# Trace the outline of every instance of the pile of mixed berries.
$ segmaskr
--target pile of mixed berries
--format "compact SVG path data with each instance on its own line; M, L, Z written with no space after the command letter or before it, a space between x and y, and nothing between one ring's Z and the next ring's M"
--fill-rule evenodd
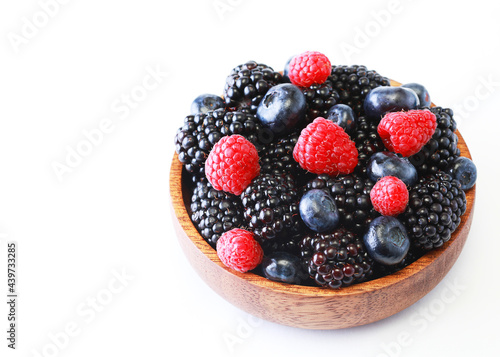
M427 252L440 247L450 239L466 210L465 192L475 184L477 174L473 161L460 155L452 109L431 106L429 94L424 86L414 83L392 88L389 80L364 66L334 66L323 53L309 51L289 58L282 74L266 65L251 61L234 68L227 77L222 96L207 94L197 97L175 138L176 151L188 177L192 195L190 211L192 221L203 238L214 248L223 265L240 272L251 271L274 281L305 285L317 285L335 289L387 275L406 267Z

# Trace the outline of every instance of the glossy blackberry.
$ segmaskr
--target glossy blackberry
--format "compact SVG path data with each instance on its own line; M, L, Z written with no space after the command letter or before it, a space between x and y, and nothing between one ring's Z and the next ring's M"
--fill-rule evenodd
M408 158L410 162L416 167L418 172L422 175L435 173L444 169L458 157L460 156L460 151L457 145L458 138L455 132L457 128L456 122L453 118L453 112L450 108L435 107L430 109L436 116L437 122L437 127L434 134L427 144L416 154Z
M306 260L309 274L318 285L334 289L347 286L367 280L373 273L372 267L373 261L369 256L366 251L362 241L357 235L343 228L340 228L328 234L322 234L318 233L305 236L300 243L301 255Z
M340 214L340 224L344 227L358 234L364 234L368 226L373 219L380 215L372 206L370 198L370 192L374 184L369 178L362 177L354 174L331 177L323 173L307 183L304 187L304 192L313 189L323 189L331 195L335 202Z
M243 209L240 198L228 193L214 189L208 181L198 182L192 193L191 204L191 219L201 235L211 246L215 248L217 241L223 233L234 228L239 228L243 226L245 222L243 216Z
M364 114L363 103L366 96L370 90L380 86L390 86L390 82L388 78L382 76L373 70L369 70L364 66L356 65L348 66L344 65L332 66L332 71L329 79L333 84L333 89L337 91L339 95L339 102L350 106L358 116L358 117Z
M402 215L402 220L407 228L410 239L415 247L426 250L437 249L450 239L451 235L461 222L461 216L466 212L466 197L464 191L460 188L460 184L457 180L453 180L451 176L443 172L439 172L421 178L417 184L412 187L409 193L409 201L407 209Z
M302 227L299 213L297 192L293 176L285 172L281 173L263 173L253 180L241 195L241 198L244 209L244 215L249 228L256 234L256 239L262 242L286 236L291 236L300 231Z
M374 153L387 150L386 149L380 137L377 132L378 123L371 120L364 116L359 117L355 131L352 136L353 141L355 142L358 153L358 164L355 170L358 173L364 175L366 171L367 162Z
M198 183L204 183L208 182L208 179L207 179L205 174L203 173L205 172L201 173L197 172L199 173L191 173L188 175L187 176L189 186L191 190L191 191L196 187Z
M314 175L302 169L298 163L293 157L293 150L297 142L300 135L300 131L291 133L287 136L274 141L267 145L260 153L260 158L261 172L266 173L273 173L278 174L286 171L287 172L292 174L296 180L299 186L311 179Z
M306 99L308 107L306 114L306 124L312 122L315 118L320 117L326 118L329 109L333 106L338 103L339 99L339 95L336 90L333 89L333 83L327 80L325 83L318 85L319 84L314 84L309 87L302 87L301 89Z
M226 80L223 95L225 100L226 106L234 110L248 109L250 112L255 113L260 102L268 90L273 86L283 82L282 75L274 70L270 67L264 64L260 64L254 61L250 61L233 68Z
M253 114L238 112L227 112L223 109L218 109L213 111L187 116L182 127L178 129L175 138L175 148L179 156L179 160L183 163L187 171L191 173L204 173L204 164L213 146L224 136L236 134L242 135L255 145L258 150L262 149L266 143L270 142L272 138L272 133L261 125Z

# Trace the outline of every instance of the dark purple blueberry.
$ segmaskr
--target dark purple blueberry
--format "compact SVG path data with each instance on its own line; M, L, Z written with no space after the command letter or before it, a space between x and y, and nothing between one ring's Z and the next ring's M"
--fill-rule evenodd
M319 233L333 230L338 226L340 218L338 209L332 197L322 189L313 189L308 191L302 196L299 207L300 216L307 227L314 231Z
M225 105L223 100L221 97L211 94L202 94L193 101L191 105L191 114L194 115L201 113L206 113L215 109L224 108Z
M477 170L476 166L473 161L466 157L460 156L453 161L446 169L445 171L449 173L453 179L455 179L459 181L463 190L467 190L471 188L475 185L477 177Z
M376 182L381 178L387 176L394 176L400 179L408 186L414 185L418 179L418 174L416 169L407 158L398 156L396 153L384 151L373 154L368 161L366 171L368 176L372 181Z
M327 115L327 119L332 121L342 127L346 133L351 134L356 127L357 121L357 117L352 108L347 105L343 104L337 104L330 108Z
M304 121L306 110L306 99L300 88L292 84L285 83L274 86L268 91L257 108L257 117L264 127L268 128L276 135L281 136L291 132L298 125Z
M430 107L431 103L431 101L429 93L426 88L422 85L417 83L406 83L408 84L403 84L402 87L410 89L414 91L417 95L419 99L420 103L420 107Z
M267 256L264 257L261 265L264 276L268 279L274 281L292 284L299 284L308 279L308 275L299 257L287 252L276 251Z
M366 233L363 238L366 249L371 258L384 265L394 265L400 263L406 256L410 247L410 242L405 227L397 218L388 216L381 216L374 219L370 224Z
M406 111L418 108L420 104L417 94L411 89L399 87L377 87L369 92L364 101L364 109L367 116L374 120L380 120L385 113L404 110Z

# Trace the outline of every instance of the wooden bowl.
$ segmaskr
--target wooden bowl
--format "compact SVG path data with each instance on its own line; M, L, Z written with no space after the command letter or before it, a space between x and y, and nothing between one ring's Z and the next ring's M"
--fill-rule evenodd
M187 189L186 172L175 153L172 161L170 175L170 190L175 226L179 242L190 263L200 276L215 292L234 305L257 317L280 324L307 329L338 329L364 325L386 318L403 310L419 300L429 292L441 281L451 268L460 254L467 238L472 221L475 197L475 186L466 192L467 202L467 210L461 219L461 223L452 236L441 248L429 252L410 265L396 273L374 280L335 290L318 287L303 286L274 282L253 273L239 273L224 266L217 256L216 252L200 235L193 224L186 208L190 206L191 193ZM457 131L461 155L470 158L470 153L460 133Z

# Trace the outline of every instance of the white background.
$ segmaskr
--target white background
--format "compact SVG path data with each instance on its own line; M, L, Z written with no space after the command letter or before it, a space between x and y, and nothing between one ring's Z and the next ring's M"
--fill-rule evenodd
M415 1L266 1L236 0L164 1L72 0L43 10L41 4L55 1L18 0L0 3L0 228L0 294L6 296L6 241L15 240L19 246L18 350L12 356L160 356L176 350L184 355L237 356L273 355L434 356L498 355L500 348L497 336L499 312L498 256L500 248L498 232L498 149L500 85L500 4L490 1L459 2ZM307 50L318 50L328 55L333 64L363 64L401 82L420 82L427 87L435 104L463 111L456 117L479 170L475 218L466 246L445 280L417 304L390 318L367 326L337 331L311 331L285 327L252 318L213 293L192 270L179 247L172 224L168 188L169 165L174 151L173 138L196 95L207 92L221 94L227 73L235 66L252 58L280 70L291 55ZM77 149L90 151L59 178L52 165L67 165L68 152ZM109 129L95 146L85 146L85 133L98 129L103 124ZM0 331L7 330L7 308L0 296ZM5 332L0 332L0 356L9 355ZM131 95L142 100L125 105L123 99ZM160 71L155 83L147 71ZM68 328L74 333L69 339L60 333ZM115 279L116 274L125 274L124 282ZM146 79L149 90L139 88Z

